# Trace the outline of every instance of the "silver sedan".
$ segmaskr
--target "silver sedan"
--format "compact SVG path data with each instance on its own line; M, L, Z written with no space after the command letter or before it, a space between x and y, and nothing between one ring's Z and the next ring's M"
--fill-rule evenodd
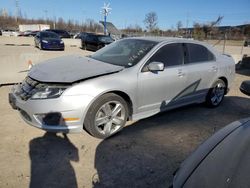
M210 107L217 107L222 101L225 95L231 86L235 73L235 65L233 59L228 55L220 54L207 44L192 40L172 38L130 38L114 42L89 57L67 56L49 60L33 66L25 80L21 84L14 87L9 95L9 101L13 108L19 110L22 118L29 124L47 131L62 132L78 132L85 130L90 134L99 138L106 138L120 131L125 125L128 120L137 120L148 117L163 111L194 103L204 103Z

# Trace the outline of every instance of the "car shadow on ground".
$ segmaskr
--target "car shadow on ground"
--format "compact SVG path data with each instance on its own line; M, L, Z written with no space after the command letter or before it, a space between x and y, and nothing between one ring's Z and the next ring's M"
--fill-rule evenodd
M166 112L154 116L134 123L124 128L121 132L114 136L101 142L96 148L95 165L97 172L92 181L94 187L164 187L168 187L172 183L173 174L185 158L201 143L216 131L230 123L239 119L250 117L250 99L242 97L232 97L230 96L225 98L220 107L216 108L207 108L202 105L193 105Z
M46 133L41 137L36 138L30 141L29 146L29 153L31 161L31 175L30 188L43 188L47 187L60 188L77 188L77 182L74 170L69 161L79 161L78 149L73 145L65 134L63 136L59 136L54 133Z

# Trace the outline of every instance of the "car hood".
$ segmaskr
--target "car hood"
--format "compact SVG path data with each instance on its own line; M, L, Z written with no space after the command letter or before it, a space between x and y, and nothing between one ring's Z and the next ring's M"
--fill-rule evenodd
M81 80L83 80L99 76L117 72L123 70L123 67L110 64L95 60L87 57L75 56L65 56L62 57L51 59L35 65L29 72L28 75L31 78L41 82L54 83L72 83Z

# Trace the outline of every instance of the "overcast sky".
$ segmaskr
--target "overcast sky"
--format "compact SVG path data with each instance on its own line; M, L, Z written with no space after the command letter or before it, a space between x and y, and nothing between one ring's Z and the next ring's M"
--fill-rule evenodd
M111 13L108 17L108 21L112 22L120 29L130 25L134 25L137 24L144 28L144 24L143 22L146 13L153 11L157 13L158 17L158 26L162 29L168 29L175 28L178 21L182 21L183 27L192 27L193 23L196 22L203 23L215 20L219 15L224 16L221 25L236 25L250 23L250 0L208 0L210 1L194 0L143 0L145 1L137 0L111 0L107 1L99 0L26 0L18 0L18 4L23 15L27 16L27 18L45 18L46 16L51 19L62 17L66 20L70 19L79 21L81 24L81 21L90 18L96 21L103 19L103 17L100 13L101 8L105 2L109 3L112 9ZM15 15L16 9L16 0L0 0L0 9L5 9L13 15Z

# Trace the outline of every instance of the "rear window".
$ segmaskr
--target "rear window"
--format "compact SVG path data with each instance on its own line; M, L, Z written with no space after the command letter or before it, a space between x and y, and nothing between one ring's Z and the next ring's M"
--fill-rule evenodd
M197 44L187 43L186 46L187 46L188 54L188 62L186 63L193 63L202 62L213 61L215 58L213 54L205 47L201 45Z

